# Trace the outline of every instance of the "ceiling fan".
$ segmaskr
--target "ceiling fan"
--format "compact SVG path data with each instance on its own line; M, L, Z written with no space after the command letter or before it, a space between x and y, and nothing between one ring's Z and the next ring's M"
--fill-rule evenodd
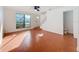
M35 11L41 11L39 10L40 6L34 6Z

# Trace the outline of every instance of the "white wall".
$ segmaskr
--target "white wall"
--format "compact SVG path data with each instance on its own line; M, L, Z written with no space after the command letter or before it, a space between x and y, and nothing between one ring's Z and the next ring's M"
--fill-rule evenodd
M3 7L0 7L0 45L2 41L2 37L3 31L2 33L3 28L2 30L3 26L2 23L3 25L3 17L4 19L3 14Z
M75 8L77 9L73 9L75 10L74 13L74 22L73 20L74 24L73 23L74 30L74 37L77 38L77 51L79 51L79 8Z
M63 25L63 12L69 11L73 11L73 23L74 21L73 26L73 33L75 38L79 37L77 36L78 34L77 35L78 31L78 23L75 23L79 21L77 21L78 19L78 15L77 8L79 7L59 7L61 8L57 8L50 10L52 11L47 11L47 15L46 13L47 18L45 22L43 22L45 23L41 25L41 28L48 31L60 34L63 34L63 28L64 30ZM42 19L41 18L41 20L42 20Z
M74 31L73 29L74 35L75 36L73 37L78 38L79 31L78 27L79 29L79 8L75 8L77 9L74 9L74 13L73 16L74 14L73 20L74 18L73 23L74 21L73 26L73 27Z
M63 32L63 18L62 17L63 15L61 10L54 9L56 10L48 11L47 10L47 15L46 13L47 19L44 20L47 20L43 23L45 24L42 24L41 28L48 31L57 33L62 34L63 34L62 30Z
M47 21L47 17L46 12L40 15L40 28L43 28L44 21L45 23Z
M4 21L4 32L12 32L16 31L16 26L15 28L16 24L16 18L14 17L16 17L15 13L16 12L11 9L6 8L8 9L6 9L5 7L4 14L4 18L5 16Z
M36 18L41 16L38 16L40 15L34 14L32 12L31 17L32 15L31 20L31 28L38 27L40 24L40 18Z
M63 13L64 26L64 30L68 30L68 34L69 33L73 34L73 11L67 11Z
M17 11L13 9L7 8L5 8L5 13L4 11L5 16L4 23L4 32L7 32L5 33L9 32L13 32L27 29L27 28L20 29L16 29L16 13L20 13L29 14L31 15L31 27L29 28L33 28L39 25L39 19L35 18L39 15L33 14L31 14L24 11L25 12L21 11L17 10L19 11Z

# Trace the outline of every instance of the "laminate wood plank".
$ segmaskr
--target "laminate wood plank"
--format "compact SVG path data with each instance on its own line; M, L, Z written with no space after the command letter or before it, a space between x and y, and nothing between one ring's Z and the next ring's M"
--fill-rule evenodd
M6 51L13 52L76 52L77 44L77 40L75 39L74 38L72 35L63 35L65 36L55 33L49 32L44 30L38 29L32 29L32 30L20 32L18 33L16 33L16 37L10 41L9 40L11 39L7 39L3 41L3 43L9 41L9 43L8 43L0 49L3 51L5 51L8 52ZM12 38L12 35L11 36Z

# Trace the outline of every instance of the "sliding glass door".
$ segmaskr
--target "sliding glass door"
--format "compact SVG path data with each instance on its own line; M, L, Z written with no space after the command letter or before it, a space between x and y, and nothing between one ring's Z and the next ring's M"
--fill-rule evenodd
M22 14L20 13L16 13L16 28L30 28L31 23L31 19L30 15Z

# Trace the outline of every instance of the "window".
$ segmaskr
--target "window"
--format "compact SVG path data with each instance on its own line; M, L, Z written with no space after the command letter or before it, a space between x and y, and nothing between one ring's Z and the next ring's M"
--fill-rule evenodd
M25 27L30 27L30 15L25 15Z
M25 28L30 27L30 15L23 14L19 13L16 13L16 28Z

